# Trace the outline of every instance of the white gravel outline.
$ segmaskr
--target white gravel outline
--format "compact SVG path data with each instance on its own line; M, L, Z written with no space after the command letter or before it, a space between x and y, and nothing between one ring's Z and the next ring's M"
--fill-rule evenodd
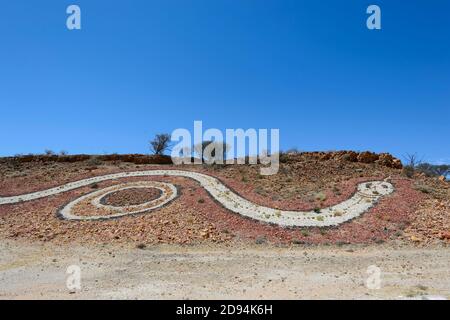
M128 215L134 215L143 213L160 208L177 197L177 188L172 184L163 182L149 181L143 181L141 182L137 182L125 183L105 188L99 190L82 196L70 202L66 205L58 212L61 217L68 220L79 220L83 221L92 220L102 220L122 217ZM101 203L101 199L112 193L133 188L155 188L161 190L162 194L156 199L138 205L122 206L124 207L117 206L105 205ZM106 208L118 212L110 215L90 215L80 216L73 214L73 207L84 200L94 198L90 201L93 206L100 208ZM168 188L171 191L167 193L164 187ZM134 210L132 211L125 212L125 210Z
M123 172L84 179L41 191L10 197L0 197L0 205L17 203L46 197L104 181L130 177L159 176L172 176L190 178L197 181L211 196L228 210L249 218L286 227L306 227L315 226L319 227L336 226L357 217L375 205L379 199L393 192L394 188L392 184L386 181L378 181L366 182L358 184L356 193L348 199L336 205L322 209L318 212L312 211L292 211L280 210L255 204L233 192L216 178L208 175L196 172L179 170L147 170L145 171Z

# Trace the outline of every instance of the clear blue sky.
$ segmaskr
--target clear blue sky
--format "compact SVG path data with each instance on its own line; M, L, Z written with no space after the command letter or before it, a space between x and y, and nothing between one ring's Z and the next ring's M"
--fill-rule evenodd
M164 0L157 1L49 0L29 1L2 1L0 8L0 136L0 155L66 150L72 153L148 153L147 141L157 132L170 132L177 128L193 128L193 120L201 120L207 128L280 128L281 148L295 147L305 150L329 150L346 149L384 151L400 156L407 152L417 152L429 161L450 161L450 2L434 0L345 1L257 0ZM371 31L366 28L366 7L377 3L382 9L382 31ZM78 4L82 11L82 31L69 31L66 27L66 6Z

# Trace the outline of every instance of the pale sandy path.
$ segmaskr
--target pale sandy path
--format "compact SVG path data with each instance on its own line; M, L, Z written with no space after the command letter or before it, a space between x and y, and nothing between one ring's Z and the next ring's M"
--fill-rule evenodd
M306 247L283 248L260 246L252 246L235 248L200 246L181 247L177 246L153 246L143 250L130 247L95 246L64 246L29 244L20 242L0 240L0 299L51 299L55 298L70 299L187 299L310 299L393 299L434 295L450 298L450 250L444 247L424 248L382 246L360 247ZM78 264L82 271L82 290L71 294L65 286L67 265ZM370 264L381 268L381 290L366 289L367 268Z

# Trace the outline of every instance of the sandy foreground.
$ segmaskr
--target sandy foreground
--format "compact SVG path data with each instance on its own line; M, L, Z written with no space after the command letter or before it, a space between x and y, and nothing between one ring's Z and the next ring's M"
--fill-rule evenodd
M14 240L0 240L0 299L305 299L399 299L450 298L450 250L443 246L420 248L409 246L383 245L359 246L350 245L340 246L305 246L277 247L266 245L248 245L240 247L201 245L190 246L168 245L149 246L142 249L129 246L105 245L76 245L32 244ZM79 265L81 272L81 290L69 290L66 285L69 274L65 273L70 265ZM377 267L381 272L377 282ZM372 288L379 283L380 289Z

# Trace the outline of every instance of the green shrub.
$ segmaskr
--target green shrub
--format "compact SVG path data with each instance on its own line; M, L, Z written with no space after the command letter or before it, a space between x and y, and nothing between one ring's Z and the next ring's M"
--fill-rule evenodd
M427 163L421 163L416 167L416 171L424 173L426 175L431 177L436 176L445 176L450 175L450 165L440 164L442 165L435 165Z

